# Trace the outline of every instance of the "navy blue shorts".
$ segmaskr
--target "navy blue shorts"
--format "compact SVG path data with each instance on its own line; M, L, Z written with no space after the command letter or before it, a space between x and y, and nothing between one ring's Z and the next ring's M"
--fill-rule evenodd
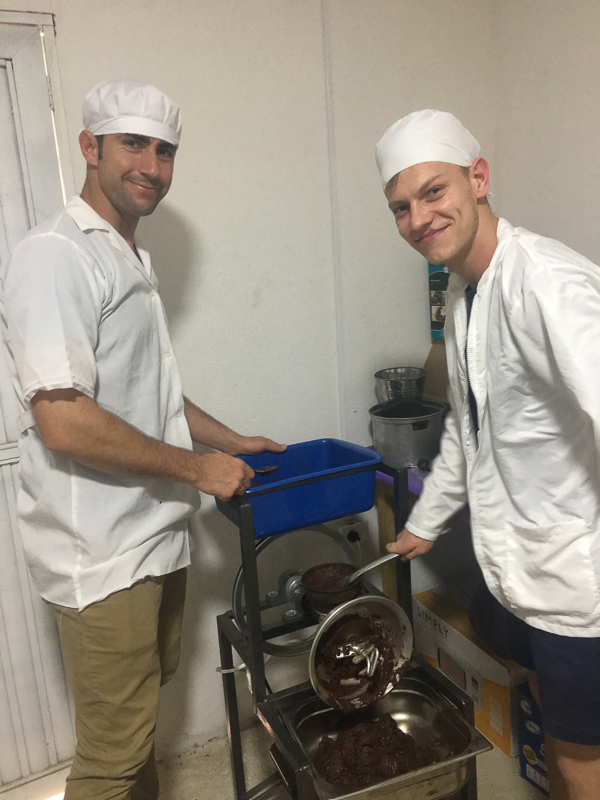
M537 673L542 709L542 719L545 732L562 741L585 745L600 745L600 638L568 637L533 628L512 614L497 601L484 584L477 591L470 608L470 618L475 631L498 655L510 658L522 666Z

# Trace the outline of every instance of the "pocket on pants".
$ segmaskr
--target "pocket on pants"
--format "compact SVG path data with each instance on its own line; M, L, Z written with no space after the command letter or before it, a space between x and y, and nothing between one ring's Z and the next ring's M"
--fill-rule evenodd
M575 520L567 523L559 523L549 526L512 526L507 532L504 592L510 603L522 610L550 614L589 614L595 610L598 599L598 588L590 557L590 532L584 520Z

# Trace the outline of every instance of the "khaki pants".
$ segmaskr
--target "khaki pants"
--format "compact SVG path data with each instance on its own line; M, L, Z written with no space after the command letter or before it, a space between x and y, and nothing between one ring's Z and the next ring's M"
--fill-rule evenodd
M76 750L72 768L67 781L65 800L158 800L158 781L154 759L154 738L158 708L159 688L173 676L178 664L186 578L186 569L158 578L147 578L80 611L76 609L55 606L65 666L75 704Z

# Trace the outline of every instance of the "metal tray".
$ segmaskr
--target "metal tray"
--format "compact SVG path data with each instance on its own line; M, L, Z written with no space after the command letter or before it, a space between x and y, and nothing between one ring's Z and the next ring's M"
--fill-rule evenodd
M349 792L331 785L320 776L312 764L312 758L323 735L335 738L342 722L347 722L347 718L340 712L327 707L317 697L305 701L298 707L285 710L284 714L288 727L301 746L312 767L316 792L321 800L375 800L380 797L389 800L435 800L453 795L466 784L469 774L469 761L479 754L491 749L492 745L462 717L446 699L421 680L405 677L392 692L369 708L353 715L357 722L375 719L383 713L390 713L403 731L410 734L419 745L433 745L442 760L432 765L400 776L364 789Z

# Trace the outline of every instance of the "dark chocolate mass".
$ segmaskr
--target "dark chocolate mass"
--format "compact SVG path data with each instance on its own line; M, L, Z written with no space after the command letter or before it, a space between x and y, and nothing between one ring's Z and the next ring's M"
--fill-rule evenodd
M322 691L328 695L324 698L328 705L346 712L364 708L382 697L390 685L399 680L400 672L394 673L395 661L393 637L391 631L382 620L374 617L363 617L357 614L346 616L334 623L323 637L315 658L315 669ZM339 653L346 646L358 643L374 644L378 649L380 654L374 675L370 677L360 674L365 668L365 661L354 663L352 657L338 658Z
M412 737L398 728L392 716L386 713L373 722L361 722L339 733L336 740L326 736L321 739L314 757L315 768L328 782L336 786L352 790L368 787L434 763L439 759L434 749L429 746L419 747Z
M341 563L327 563L314 568L308 571L303 577L303 582L307 589L312 591L327 592L335 592L345 588L344 579L356 571L357 568L351 564Z

